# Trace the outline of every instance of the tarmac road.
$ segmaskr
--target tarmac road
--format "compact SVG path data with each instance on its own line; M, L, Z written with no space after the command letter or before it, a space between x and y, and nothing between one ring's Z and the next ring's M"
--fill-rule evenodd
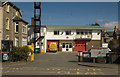
M33 62L26 62L22 61L18 62L3 62L2 65L4 67L0 68L1 70L2 68L2 74L5 75L118 75L118 65L116 64L104 64L94 63L82 62L78 63L78 60L77 53L73 52L71 53L53 53L39 54L35 54L35 61Z

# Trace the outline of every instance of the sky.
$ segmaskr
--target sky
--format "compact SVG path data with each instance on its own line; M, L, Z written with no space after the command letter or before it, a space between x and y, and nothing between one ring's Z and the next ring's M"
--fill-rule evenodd
M87 25L94 24L96 21L101 26L107 29L111 29L115 27L113 26L118 26L118 3L116 2L42 2L41 9L41 19L42 25ZM20 8L23 15L23 17L22 18L27 21L28 21L30 25L31 23L31 17L35 16L34 15L34 7L33 9L34 3L32 2L15 2L14 4Z

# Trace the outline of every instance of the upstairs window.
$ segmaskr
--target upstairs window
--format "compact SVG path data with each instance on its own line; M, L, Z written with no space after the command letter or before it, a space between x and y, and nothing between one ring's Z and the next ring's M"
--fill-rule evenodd
M6 11L9 12L10 8L10 7L7 3L7 6Z
M15 32L18 32L19 30L19 23L17 21L15 24Z
M88 32L85 32L85 35L88 35Z
M59 35L59 31L54 31L54 35Z
M81 32L81 35L84 35L84 32Z
M15 37L15 46L18 47L19 45L19 38L17 37Z
M27 33L27 29L25 24L23 22L22 33Z
M10 22L9 24L9 18L7 18L6 21L6 29L9 30L9 26Z
M81 33L78 31L75 33L78 35Z
M89 32L90 36L92 33L93 32Z
M66 35L71 35L71 31L66 31Z
M16 16L18 16L18 11L16 11Z

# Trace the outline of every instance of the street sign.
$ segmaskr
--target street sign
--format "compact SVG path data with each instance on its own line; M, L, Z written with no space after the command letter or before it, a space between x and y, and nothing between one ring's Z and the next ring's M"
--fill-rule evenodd
M9 59L8 54L4 53L3 56L3 60L8 60Z
M91 57L97 58L98 57L106 57L106 51L99 49L92 49L90 50L91 54Z

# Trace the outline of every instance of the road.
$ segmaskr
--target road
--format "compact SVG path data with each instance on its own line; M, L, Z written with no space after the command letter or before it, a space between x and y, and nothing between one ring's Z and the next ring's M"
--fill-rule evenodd
M88 63L82 62L78 63L78 60L77 53L73 52L71 53L53 53L39 54L35 54L35 61L33 62L29 62L31 61L27 62L23 61L17 62L3 62L2 64L2 68L1 67L0 69L2 69L2 73L4 75L118 75L118 65L116 64L106 64L92 63Z

